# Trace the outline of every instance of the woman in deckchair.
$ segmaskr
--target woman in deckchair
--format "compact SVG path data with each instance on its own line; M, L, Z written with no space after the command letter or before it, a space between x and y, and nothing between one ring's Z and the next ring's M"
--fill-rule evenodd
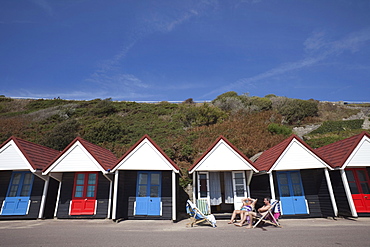
M244 216L239 223L235 223L234 225L241 227L242 227L244 222L249 218L248 226L245 228L252 228L253 217L256 217L257 215L256 213L252 211L249 211L244 213ZM269 198L264 198L264 206L263 206L258 209L258 213L261 214L269 210L271 206Z
M245 216L246 213L253 210L256 202L258 200L247 197L249 198L243 198L242 200L243 204L240 210L234 210L231 218L228 224L233 224L237 215L240 214L240 219L243 220Z

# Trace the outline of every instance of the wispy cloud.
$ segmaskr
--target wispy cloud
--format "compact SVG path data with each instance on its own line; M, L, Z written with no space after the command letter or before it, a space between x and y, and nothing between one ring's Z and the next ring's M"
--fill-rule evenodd
M194 89L205 88L210 87L206 84L208 83L181 83L179 84L173 84L166 86L166 89L171 90L183 90Z
M342 39L331 41L326 40L325 32L315 32L308 38L307 38L303 44L306 52L303 59L294 62L282 64L274 68L255 76L240 79L223 87L214 90L202 96L205 97L212 96L217 93L222 93L226 91L236 90L238 88L248 86L253 88L258 86L256 83L265 79L270 79L283 74L293 71L310 67L315 65L322 61L331 57L338 56L346 52L358 52L364 45L370 41L370 29L365 29L360 31L351 33Z
M133 84L135 87L142 88L148 88L148 85L142 83L140 79L131 74L123 74L115 73L112 75L110 75L106 73L100 73L96 72L88 79L86 81L95 83L103 88L110 90L119 90L132 88Z
M54 11L52 7L47 0L29 0L32 2L42 8L44 12L48 14L49 16L53 16L54 15Z
M157 32L167 33L172 31L189 20L204 13L210 7L215 6L217 1L210 0L208 1L200 1L193 5L189 6L178 7L169 11L168 5L165 11L158 7L158 9L151 9L149 13L145 13L145 18L141 19L133 28L131 33L127 35L122 47L114 56L100 63L99 68L86 79L86 81L95 83L107 89L111 89L124 86L127 91L134 93L141 89L151 87L151 85L142 82L141 79L122 68L121 63L127 55L135 46L140 40L144 39L150 35Z

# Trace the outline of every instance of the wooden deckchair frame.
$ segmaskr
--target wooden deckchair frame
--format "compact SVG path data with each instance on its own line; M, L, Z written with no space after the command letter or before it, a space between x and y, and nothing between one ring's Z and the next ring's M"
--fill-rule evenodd
M261 222L266 223L268 223L274 225L278 227L282 227L277 220L276 220L272 211L273 211L275 207L279 202L280 201L274 201L271 205L271 206L266 212L262 213L260 217L257 216L256 219L258 219L256 223L253 226L253 228L257 227Z
M198 224L205 221L209 223L212 227L215 227L215 225L210 221L208 219L196 206L196 205L189 200L187 200L187 203L190 207L194 214L194 216L190 215L190 218L191 222L186 224L188 227L190 224L192 228L195 224ZM203 218L199 219L196 219L196 215L199 215Z

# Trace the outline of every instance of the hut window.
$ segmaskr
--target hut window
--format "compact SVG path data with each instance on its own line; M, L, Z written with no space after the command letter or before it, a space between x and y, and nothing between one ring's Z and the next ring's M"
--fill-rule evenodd
M207 174L199 174L200 191L200 197L203 198L208 196L207 178Z

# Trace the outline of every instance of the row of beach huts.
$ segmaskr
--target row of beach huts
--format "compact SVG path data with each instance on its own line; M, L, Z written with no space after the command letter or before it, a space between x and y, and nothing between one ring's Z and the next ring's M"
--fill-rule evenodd
M77 137L61 152L13 136L0 145L0 219L36 219L55 218L64 219L87 218L105 218L114 220L129 219L158 219L179 220L185 212L185 202L189 197L179 185L180 172L178 167L149 136L145 135L119 159L108 150ZM313 149L297 136L293 135L275 146L265 151L256 159L249 159L221 135L187 171L193 179L191 200L203 199L207 201L212 214L224 214L240 207L241 199L247 196L260 199L267 197L281 201L282 217L354 217L370 215L370 136L366 131L362 133L317 149Z

